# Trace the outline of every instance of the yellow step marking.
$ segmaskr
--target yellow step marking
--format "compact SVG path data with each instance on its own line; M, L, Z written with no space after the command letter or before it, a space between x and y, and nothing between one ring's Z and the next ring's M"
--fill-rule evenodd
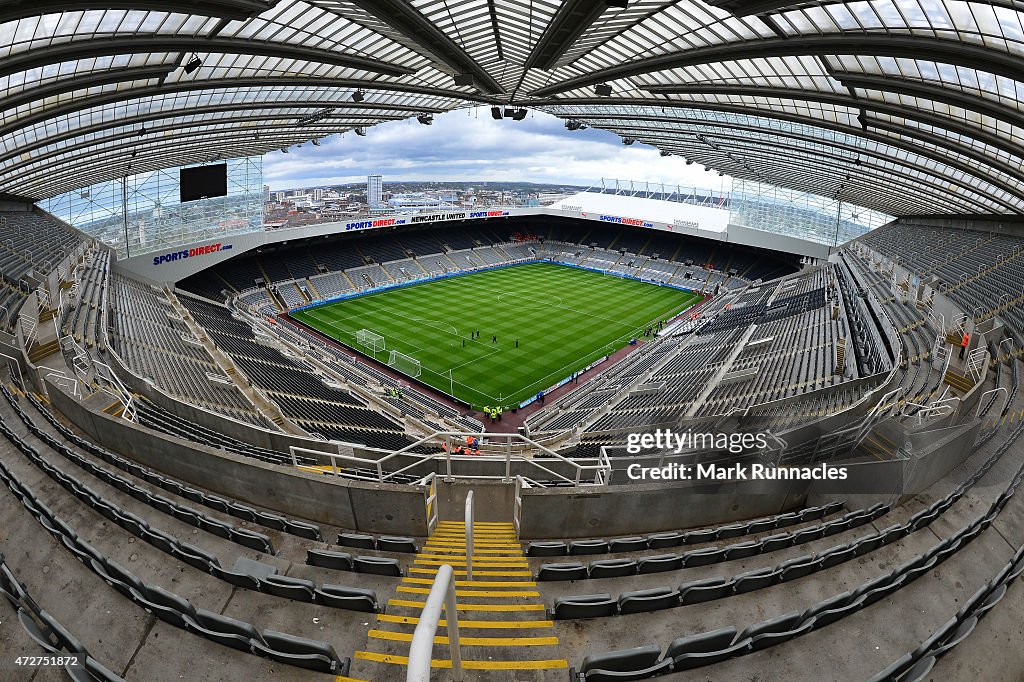
M495 555L479 556L474 552L474 559L492 561L506 561L523 560L525 557L521 554L500 553ZM426 559L453 559L461 561L465 560L466 555L457 553L447 554L438 554L426 551L422 551L416 556Z
M465 637L459 636L460 644L467 646L549 646L558 644L558 637L546 637ZM367 633L370 638L402 642L412 642L413 633L386 631L372 629ZM435 635L434 644L449 644L449 636Z
M547 620L507 621L497 620L466 620L460 619L458 624L460 629L522 629L545 628L553 627L553 621ZM414 616L400 616L389 614L378 614L378 622L386 622L399 624L414 625L419 624L419 618ZM447 627L447 619L442 619L438 622L441 627Z
M502 548L491 548L474 546L473 550L474 554L490 554L520 558L522 557L522 553L511 553L511 550ZM456 555L465 555L465 548L424 546L420 551L424 553L436 554L445 552Z
M473 587L477 586L484 587L536 587L536 581L489 581L467 580L456 580L456 587ZM434 579L423 578L405 577L402 582L410 584L418 584L433 585Z
M474 557L472 561L474 565L497 567L524 567L528 566L527 560L523 557ZM466 565L466 557L460 557L456 555L418 555L413 564L432 565L450 564L453 565Z
M539 592L530 590L522 591L479 590L461 590L456 588L456 597L540 597ZM427 594L431 591L429 587L415 587L400 585L395 590L400 593Z
M564 660L551 660L483 661L463 660L463 668L471 670L530 670L553 669L568 669L568 662ZM409 657L389 654L380 654L373 652L358 651L354 653L356 659L407 666ZM431 667L444 669L451 668L451 661L447 659L432 659Z
M491 528L514 529L514 524L506 522L493 522L473 521L473 528ZM438 523L438 527L453 527L464 528L466 524L463 522L446 520Z
M346 676L336 676L335 682L367 682L367 681L359 679Z
M545 611L545 604L487 604L465 603L457 603L457 611L500 612L539 611ZM422 609L425 605L425 601L421 601L394 599L388 599L388 606L403 606L413 608Z
M474 576L487 577L532 577L532 571L496 571L474 570ZM437 568L431 568L417 567L413 566L408 569L408 573L416 573L428 575L437 575ZM452 572L457 576L465 576L467 571L457 569Z

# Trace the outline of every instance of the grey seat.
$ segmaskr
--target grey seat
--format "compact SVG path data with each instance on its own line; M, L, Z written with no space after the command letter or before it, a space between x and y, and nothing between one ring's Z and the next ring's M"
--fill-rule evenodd
M642 590L625 592L621 594L618 600L619 612L624 615L654 611L679 606L679 590L669 587Z
M682 556L674 554L665 554L642 557L638 560L638 574L646 574L676 570L681 569L683 564Z
M325 584L315 590L315 601L332 607L365 612L375 612L379 609L376 593L371 590L360 588L353 588L339 585Z
M603 592L602 594L578 595L556 598L553 604L552 613L553 619L583 619L616 615L618 611L617 601L609 594Z
M687 552L682 555L683 565L688 568L708 565L722 561L724 557L724 551L717 547L710 547Z
M308 539L320 541L322 538L320 527L315 524L293 520L287 520L285 526L285 532Z
M253 640L251 646L252 653L266 656L276 661L313 670L338 675L343 674L347 666L338 656L333 647L329 643L307 639L271 630L263 630L263 642Z
M725 561L733 560L751 557L760 553L762 549L762 543L759 541L746 541L727 546L723 549Z
M748 533L748 524L744 523L737 523L719 526L716 531L716 539L720 540L733 538L743 536Z
M564 563L558 563L542 564L539 569L537 576L538 581L560 581L581 580L587 578L587 569L582 563L576 562L568 562Z
M563 556L569 552L566 543L558 541L546 541L542 542L530 542L527 548L526 556L533 557Z
M664 532L652 534L647 537L647 544L649 549L659 549L680 546L686 542L687 537L685 533L677 532Z
M144 585L143 592L132 588L133 598L149 612L164 621L181 628L186 628L184 615L192 615L195 611L194 607L184 598L163 589L155 585Z
M646 538L640 537L628 537L624 538L615 538L611 540L609 544L611 553L639 551L647 549L648 547Z
M178 543L173 549L173 555L183 561L203 571L208 571L211 565L219 565L219 561L216 556L200 548L188 543Z
M210 565L209 570L210 574L235 586L255 591L259 591L259 580L254 576L247 573L234 571L225 569L217 565Z
M610 547L608 541L596 539L594 540L583 540L571 541L569 544L569 555L588 555L608 553Z
M766 553L775 551L794 545L794 535L790 533L776 534L763 538L761 542L762 546L762 553Z
M207 611L201 608L195 610L194 614L184 616L186 629L218 643L246 652L251 652L251 644L253 640L262 642L263 638L257 630L250 623Z
M402 572L400 564L397 559L381 557L365 556L356 556L353 560L353 567L356 572L385 576L402 577Z
M588 569L589 577L594 579L629 576L637 574L637 563L635 559L622 558L618 559L599 560L590 562Z
M793 580L810 574L818 570L820 563L820 559L812 555L804 555L802 556L793 558L779 564L776 568L781 571L781 581Z
M750 639L753 648L755 639L768 635L789 632L800 623L802 616L800 612L791 612L786 614L751 625L744 629L737 637L737 640Z
M276 554L269 536L247 529L240 528L233 528L231 531L231 540L236 543L271 555Z
M351 571L353 566L352 555L348 553L316 549L308 549L307 552L306 564L309 565L338 570Z
M709 653L721 650L731 645L735 639L737 632L735 627L730 626L724 628L675 639L668 646L665 657L673 660L684 655L698 653Z
M839 545L826 550L819 554L820 563L821 570L827 569L842 563L854 557L855 553L854 547L847 545Z
M659 662L661 650L656 644L628 649L589 655L584 660L580 668L585 680L593 682L636 680L644 679L667 671L672 663L669 659Z
M721 598L731 595L734 590L734 580L718 576L694 581L682 584L679 589L680 593L681 603L685 605L699 603Z
M260 583L261 591L281 597L298 601L313 602L315 585L312 581L283 575L273 574L265 577Z
M342 533L338 535L337 545L365 549L376 549L375 541L373 536L364 534L348 533Z
M777 568L769 567L768 568L758 569L740 574L735 577L735 582L734 589L736 594L740 594L764 588L773 584L781 580L782 571Z
M385 551L405 553L417 553L417 547L413 539L405 537L387 536L380 536L377 540L377 549L381 551Z

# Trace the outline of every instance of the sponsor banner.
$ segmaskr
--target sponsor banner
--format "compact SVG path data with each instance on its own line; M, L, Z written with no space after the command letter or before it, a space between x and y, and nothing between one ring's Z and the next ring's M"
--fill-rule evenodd
M414 215L410 216L369 219L349 222L344 224L344 230L349 231L416 224L472 219L506 217L510 216L510 210L487 210L486 211L456 212Z
M649 228L654 227L653 223L642 219L607 215L602 214L598 216L598 220L612 223Z
M216 243L203 246L187 248L154 256L152 261L154 266L159 266L165 263L178 261L193 257L222 252L233 248L231 244Z

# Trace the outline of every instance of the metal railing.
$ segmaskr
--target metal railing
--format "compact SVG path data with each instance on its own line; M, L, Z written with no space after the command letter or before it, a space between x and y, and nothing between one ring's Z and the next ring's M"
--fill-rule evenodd
M414 632L409 651L406 682L429 682L435 634L440 623L442 610L445 614L451 660L451 675L454 682L460 682L464 679L460 644L454 571L451 565L443 564L439 568Z
M473 580L473 552L474 538L473 534L474 512L474 494L471 489L467 494L464 512L464 526L466 557L466 578L469 582Z
M490 433L451 431L438 431L422 437L399 450L389 453L378 459L374 459L341 453L341 447L356 447L369 451L386 452L338 443L338 452L330 452L295 446L289 447L293 465L299 467L298 458L300 454L329 458L334 475L341 475L338 462L347 463L372 470L375 474L345 473L346 477L382 483L393 482L403 474L411 474L412 470L427 462L444 461L444 480L467 479L499 480L511 483L513 479L511 464L515 462L547 474L552 480L577 486L592 485L607 485L612 471L612 465L607 453L603 452L597 457L576 459L568 458L521 434L515 433ZM503 450L501 455L452 455L453 443L457 440L465 441L468 436L487 441L479 446L482 451ZM471 462L477 470L480 464L492 464L500 473L488 475L457 473L459 464ZM511 445L517 441L546 457L542 460L513 453ZM424 444L437 444L445 447L445 452L438 454L412 452L413 449ZM550 468L543 462L557 462L569 469L573 476L569 477ZM404 459L412 462L393 470L388 470L387 465L398 466L397 460Z

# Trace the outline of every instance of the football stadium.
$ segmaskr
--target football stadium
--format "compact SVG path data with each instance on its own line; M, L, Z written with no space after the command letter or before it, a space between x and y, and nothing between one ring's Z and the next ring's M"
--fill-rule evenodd
M0 680L8 681L320 680L337 682L888 681L1024 680L1024 495L1024 394L1019 392L1024 324L1024 8L1017 0L408 0L67 0L0 3ZM442 187L428 172L481 130L497 130L504 182L482 173ZM379 158L345 167L359 182L283 184L276 169L310 173L334 151L387 140L398 129L406 137ZM575 152L601 146L646 162L627 167L660 179L579 178ZM516 143L543 124L555 130L545 161L565 177L541 184ZM455 140L427 137L458 115ZM401 180L383 179L383 167L410 169Z

